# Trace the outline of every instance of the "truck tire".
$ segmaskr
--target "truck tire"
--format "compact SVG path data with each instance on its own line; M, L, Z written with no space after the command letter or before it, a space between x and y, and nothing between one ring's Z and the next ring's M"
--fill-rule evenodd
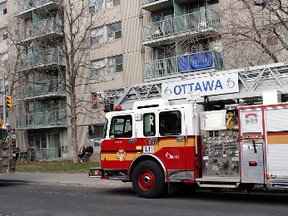
M139 163L135 168L132 173L132 184L135 191L140 197L150 198L154 198L162 196L165 193L167 186L164 180L164 175L163 171L158 164L152 161L150 161L146 160Z

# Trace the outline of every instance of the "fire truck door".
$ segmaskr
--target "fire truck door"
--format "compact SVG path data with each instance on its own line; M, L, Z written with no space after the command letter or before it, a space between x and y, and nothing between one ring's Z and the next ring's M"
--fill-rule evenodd
M245 140L240 143L241 149L241 182L244 183L256 183L263 184L264 182L264 160L263 145L263 141L261 140Z
M159 112L159 150L156 154L162 159L164 164L168 170L168 172L175 173L175 171L179 172L179 170L186 170L186 156L187 152L185 139L184 118L184 112L183 108L179 107L178 109L173 109L169 110L169 109L163 111L163 110Z

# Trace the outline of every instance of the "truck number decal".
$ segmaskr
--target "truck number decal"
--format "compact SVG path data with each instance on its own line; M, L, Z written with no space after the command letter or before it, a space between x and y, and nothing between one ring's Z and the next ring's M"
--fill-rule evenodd
M143 146L143 153L154 153L154 146Z

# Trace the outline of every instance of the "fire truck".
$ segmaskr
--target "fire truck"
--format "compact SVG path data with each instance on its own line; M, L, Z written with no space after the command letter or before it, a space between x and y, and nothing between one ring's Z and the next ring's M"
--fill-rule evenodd
M122 94L113 95L110 91L111 98L117 98L114 102L115 110L106 113L103 138L101 142L101 167L93 167L89 169L89 177L132 182L133 188L140 197L152 198L161 196L178 185L194 186L198 188L217 189L221 188L238 189L250 189L254 187L266 189L285 188L288 184L288 96L288 62L276 63L276 64L257 66L225 71L199 72L192 75L179 77L168 80L150 82L134 85L123 90Z

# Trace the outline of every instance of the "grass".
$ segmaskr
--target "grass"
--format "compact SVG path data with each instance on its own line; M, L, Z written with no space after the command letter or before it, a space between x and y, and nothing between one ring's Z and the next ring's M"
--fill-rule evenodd
M87 173L89 168L90 167L94 167L99 166L99 163L95 162L87 162L83 163L73 164L72 160L61 160L57 161L45 161L17 162L16 169L17 172L33 172L54 173Z

